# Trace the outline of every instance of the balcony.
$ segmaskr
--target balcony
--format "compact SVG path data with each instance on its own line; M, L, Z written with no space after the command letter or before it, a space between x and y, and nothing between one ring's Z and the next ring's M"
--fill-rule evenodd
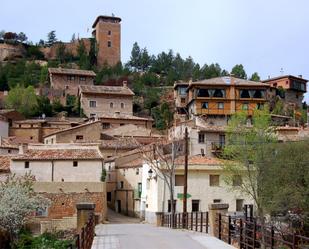
M222 153L223 149L224 149L225 143L221 142L222 143L218 142L212 142L211 145L211 149L212 153L217 154Z

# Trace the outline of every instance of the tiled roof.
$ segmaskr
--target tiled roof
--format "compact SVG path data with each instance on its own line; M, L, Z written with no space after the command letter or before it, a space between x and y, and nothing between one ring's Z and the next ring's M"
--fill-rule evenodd
M118 21L116 22L121 22L121 18L113 16L99 15L101 16L98 16L92 26L92 28L96 28L95 27L97 23L100 19L111 20Z
M127 95L132 96L134 95L133 91L129 88L125 86L111 86L95 85L97 86L91 85L81 85L80 88L80 92L82 93L101 94L105 94L112 95L110 94L119 95Z
M93 121L95 122L90 122L83 124L72 127L65 129L60 130L49 134L43 137L44 138L45 138L58 134L64 133L68 131L70 131L81 128L87 126L92 125L98 123L100 123L100 121Z
M74 75L86 76L90 76L94 77L96 76L95 72L88 70L79 70L75 69L59 68L50 68L48 69L49 73L54 74Z
M15 143L13 139L9 138L0 137L0 148L16 149L18 149L18 145Z
M29 149L26 151L21 155L17 155L12 158L12 160L17 160L15 161L22 160L36 161L53 160L102 160L103 158L101 154L98 149L91 149L87 148L81 149L68 149L61 148L57 149Z
M120 139L108 140L102 140L101 143L100 147L102 148L109 149L135 149L141 146L140 145L134 138L118 138Z
M269 84L247 80L241 79L234 77L227 76L225 77L218 77L204 80L193 82L189 85L189 88L194 85L231 85L233 81L235 85L238 86L260 86L269 87Z
M189 156L188 160L188 164L191 165L218 165L222 163L218 158L212 158L200 155L197 155L193 156ZM175 161L176 164L184 164L185 160L185 157L183 156L179 156Z
M130 161L127 162L117 166L119 168L134 167L141 167L143 165L144 161L142 157L140 158L138 158L134 160Z
M125 114L120 114L116 113L112 114L113 113L109 114L105 113L99 116L100 119L119 119L136 120L153 121L153 119L151 118L147 118L139 117L131 115Z
M297 76L289 75L283 75L281 76L275 77L264 80L261 82L267 82L280 79L285 78L294 78L304 81L309 81L305 79Z
M155 133L150 129L139 127L133 124L129 124L121 126L115 128L111 128L107 130L106 130L102 133L111 136L124 136L129 137L127 136L138 137L138 136L145 137L160 137L162 136L156 133Z
M0 155L0 173L9 173L10 171L10 164L11 156L5 155Z

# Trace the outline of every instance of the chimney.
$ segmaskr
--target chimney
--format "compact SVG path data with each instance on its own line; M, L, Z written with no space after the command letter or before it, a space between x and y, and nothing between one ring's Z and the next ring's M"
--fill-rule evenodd
M128 81L123 81L123 87L128 87L127 82Z
M26 144L20 144L19 147L19 154L22 155L25 153L27 146Z

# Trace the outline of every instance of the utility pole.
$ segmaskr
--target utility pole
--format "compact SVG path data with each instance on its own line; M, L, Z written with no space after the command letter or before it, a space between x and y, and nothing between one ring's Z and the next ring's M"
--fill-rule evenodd
M184 174L184 181L183 198L183 228L186 228L187 226L186 222L187 220L187 193L188 169L188 130L186 126L185 131L185 157Z

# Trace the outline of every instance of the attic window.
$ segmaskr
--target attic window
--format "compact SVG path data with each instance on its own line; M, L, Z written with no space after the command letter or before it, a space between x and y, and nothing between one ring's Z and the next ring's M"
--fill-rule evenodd
M76 135L76 140L83 140L83 135Z
M124 109L124 103L121 103L121 109Z
M78 165L78 161L73 161L73 167L77 167Z
M24 167L27 168L29 168L29 161L25 161Z

